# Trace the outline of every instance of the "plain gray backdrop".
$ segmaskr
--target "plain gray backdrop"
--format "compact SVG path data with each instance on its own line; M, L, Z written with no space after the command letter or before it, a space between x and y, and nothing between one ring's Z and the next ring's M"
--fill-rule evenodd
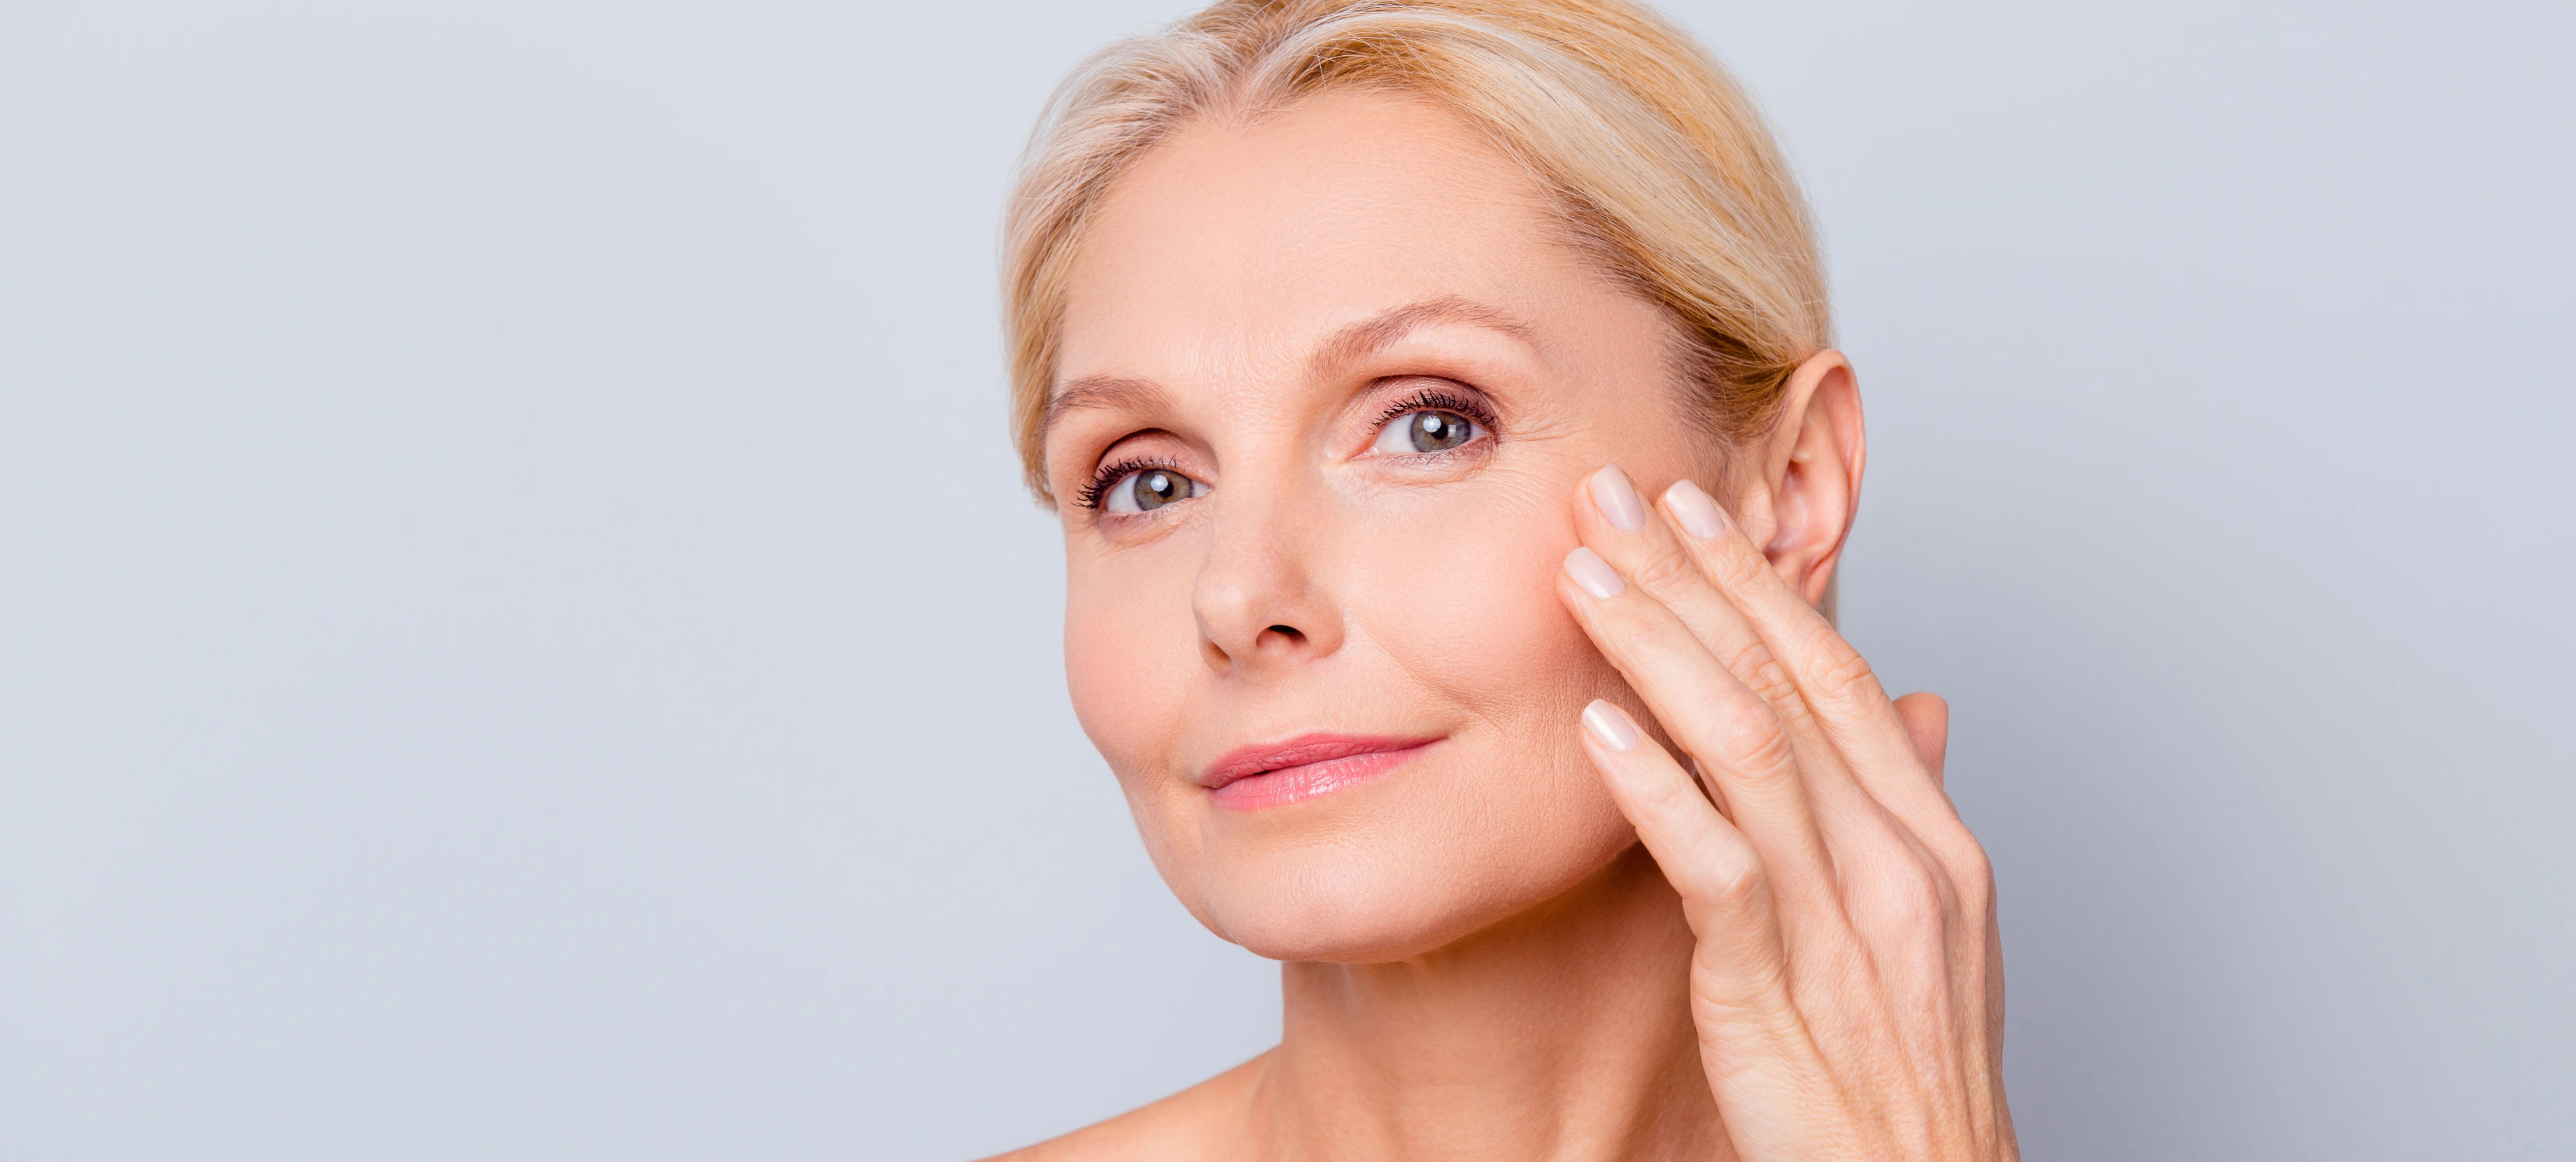
M4 2L0 4L0 1157L12 1159L964 1158L1052 1135L1154 1098L1252 1055L1276 1037L1277 970L1199 930L1162 888L1060 688L1058 535L1021 492L1005 435L993 255L1008 168L1052 83L1099 44L1182 13L1183 3ZM1898 688L1940 690L1956 709L1950 785L1999 869L2010 984L2009 1091L2029 1156L2048 1159L2561 1158L2576 1133L2571 564L2571 25L2566 4L1770 2L1673 5L1764 102L1813 195L1872 425L1867 501L1843 582L1846 628Z

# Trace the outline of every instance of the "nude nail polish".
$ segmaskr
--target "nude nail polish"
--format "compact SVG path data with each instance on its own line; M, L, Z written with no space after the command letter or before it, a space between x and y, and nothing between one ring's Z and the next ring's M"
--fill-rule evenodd
M1583 723L1596 740L1612 751L1623 752L1633 749L1639 741L1639 736L1625 714L1604 701L1596 699L1589 703L1581 715Z
M1687 535L1699 540L1712 539L1722 534L1726 525L1721 508L1694 483L1686 479L1674 484L1664 496L1665 504Z
M1579 546L1568 555L1563 564L1564 571L1592 596L1602 599L1612 598L1624 591L1625 583L1615 569L1590 548Z
M1644 508L1633 486L1622 470L1614 464L1605 467L1594 474L1590 482L1591 495L1596 507L1613 526L1624 531L1636 531L1643 528L1645 519Z

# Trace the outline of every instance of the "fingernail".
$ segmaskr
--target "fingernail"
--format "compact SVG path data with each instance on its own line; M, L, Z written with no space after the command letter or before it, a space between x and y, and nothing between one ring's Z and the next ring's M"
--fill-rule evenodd
M1614 751L1624 752L1635 748L1640 737L1625 713L1605 701L1595 699L1585 708L1580 717L1587 729L1600 744Z
M1665 503L1685 532L1694 539L1705 540L1719 537L1726 527L1722 511L1711 498L1694 483L1685 479L1674 484L1664 496Z
M1631 483L1622 470L1614 464L1597 471L1590 480L1590 491L1597 509L1616 527L1624 531L1636 531L1643 528L1645 519L1644 508Z
M1563 568L1580 586L1596 598L1606 599L1617 596L1626 587L1624 581L1606 561L1588 547L1577 546L1565 559Z

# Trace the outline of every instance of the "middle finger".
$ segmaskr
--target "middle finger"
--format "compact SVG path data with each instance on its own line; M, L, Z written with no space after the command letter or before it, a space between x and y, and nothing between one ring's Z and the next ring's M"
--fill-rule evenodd
M1706 577L1699 563L1659 515L1647 510L1623 471L1614 464L1600 469L1586 481L1584 503L1576 505L1581 539L1678 617L1696 639L1744 685L1761 697L1779 720L1809 782L1832 784L1814 788L1836 814L1856 807L1844 792L1857 793L1857 785L1840 752L1811 710L1795 679L1742 611Z
M1679 748L1693 757L1737 827L1756 848L1778 889L1807 898L1834 890L1831 870L1793 747L1766 703L1729 673L1666 605L1625 580L1591 548L1576 548L1559 575L1558 592L1602 654L1617 669Z

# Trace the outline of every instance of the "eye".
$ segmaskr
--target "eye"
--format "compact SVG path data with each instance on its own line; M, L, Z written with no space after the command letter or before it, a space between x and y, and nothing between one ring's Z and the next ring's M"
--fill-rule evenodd
M1156 509L1179 500L1204 495L1208 489L1205 484L1167 469L1147 468L1132 472L1117 479L1103 494L1102 506L1111 513L1136 514Z
M1473 421L1455 412L1440 410L1416 410L1400 416L1383 428L1371 449L1376 452L1400 454L1442 452L1465 445L1478 434L1479 428Z

